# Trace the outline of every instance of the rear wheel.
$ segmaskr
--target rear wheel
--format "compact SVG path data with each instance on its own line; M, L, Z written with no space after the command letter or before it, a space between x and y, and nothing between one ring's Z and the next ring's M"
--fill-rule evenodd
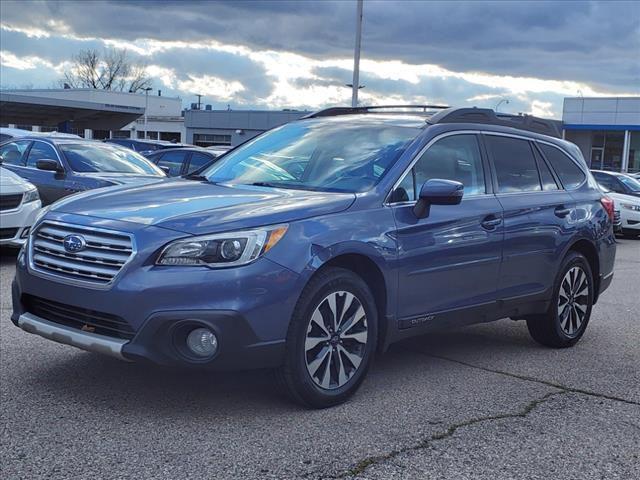
M544 314L531 317L527 319L527 327L534 340L543 345L556 348L563 348L572 346L579 341L584 333L590 318L594 296L594 284L591 270L588 262L584 256L576 252L570 252L565 259L554 286L555 291L554 296L548 311Z
M328 268L315 276L306 287L296 307L287 335L285 362L278 374L288 393L295 401L314 408L324 408L344 402L359 388L371 363L377 339L377 312L371 291L362 279L351 271L340 268Z

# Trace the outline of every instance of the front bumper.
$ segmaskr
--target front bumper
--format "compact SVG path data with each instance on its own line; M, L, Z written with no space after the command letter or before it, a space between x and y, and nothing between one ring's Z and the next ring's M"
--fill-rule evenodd
M627 230L636 230L640 231L640 212L627 209L623 207L621 211L622 229Z
M284 345L290 319L302 287L299 275L264 257L244 267L214 270L203 267L157 267L141 256L130 263L108 289L89 288L60 281L29 269L24 249L18 257L15 279L12 286L13 308L12 322L26 331L37 334L51 340L126 360L148 362L159 365L224 370L273 367L281 364L284 357ZM217 333L219 350L212 359L204 362L184 355L180 345L176 345L176 330L185 324L189 327L205 326ZM117 338L84 330L87 312L117 316L131 326L133 338ZM82 312L81 320L66 325L52 317L47 318L39 311L36 315L28 300L33 297L65 305L67 317L73 316L73 310Z
M23 313L18 318L17 322L18 326L28 333L32 333L57 342L77 347L84 350L97 352L112 356L122 360L126 360L122 353L123 347L127 342L123 340L113 338L101 335L93 334L61 325L29 313Z
M0 237L0 245L22 246L25 242L30 228L32 226L36 216L41 207L40 200L27 203L21 203L17 209L9 211L4 211L0 212L0 227L4 233ZM5 237L4 232L11 232Z

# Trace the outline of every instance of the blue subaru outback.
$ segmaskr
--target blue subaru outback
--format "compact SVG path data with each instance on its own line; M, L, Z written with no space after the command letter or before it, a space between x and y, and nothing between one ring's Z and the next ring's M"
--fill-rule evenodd
M576 146L561 139L555 123L528 116L504 116L487 109L423 109L413 114L406 108L357 107L328 109L262 134L196 175L142 186L124 185L79 194L55 203L39 217L19 257L13 289L13 322L24 330L58 342L132 361L207 369L274 368L293 399L316 408L340 403L358 390L376 353L396 341L438 329L509 318L525 320L533 339L546 347L571 347L583 336L598 296L611 284L616 246L612 228L613 202L601 193Z

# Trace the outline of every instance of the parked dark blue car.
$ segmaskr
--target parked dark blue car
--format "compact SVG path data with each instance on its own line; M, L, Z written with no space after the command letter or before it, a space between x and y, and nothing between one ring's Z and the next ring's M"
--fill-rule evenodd
M100 142L80 139L49 137L28 137L9 141L0 145L0 158L3 166L28 180L37 187L43 205L48 205L61 198L71 194L87 190L121 184L141 184L160 180L166 177L163 171L140 155L125 148Z
M613 203L600 192L576 146L555 137L555 125L533 117L503 117L484 109L449 109L427 116L360 108L326 110L268 132L229 153L202 173L199 181L175 179L145 186L123 186L79 195L59 202L38 220L19 258L13 290L13 322L27 331L64 343L125 359L167 365L219 369L275 367L292 398L312 407L326 407L346 400L362 382L376 350L384 350L391 343L432 330L506 318L524 319L533 338L544 346L570 347L583 336L594 304L611 282L616 246L612 229Z

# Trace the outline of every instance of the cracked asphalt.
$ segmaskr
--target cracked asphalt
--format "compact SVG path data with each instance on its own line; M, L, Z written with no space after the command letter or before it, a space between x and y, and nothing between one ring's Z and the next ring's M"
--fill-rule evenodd
M419 338L393 346L386 354L379 356L361 390L349 403L323 411L304 410L282 398L268 371L208 374L170 371L122 362L53 343L18 330L10 322L10 286L16 256L3 249L0 267L0 475L8 479L69 478L134 479L143 478L253 479L340 478L375 479L636 479L640 470L640 239L620 240L614 282L595 307L585 338L571 350L553 350L540 347L530 339L524 323L507 320Z

